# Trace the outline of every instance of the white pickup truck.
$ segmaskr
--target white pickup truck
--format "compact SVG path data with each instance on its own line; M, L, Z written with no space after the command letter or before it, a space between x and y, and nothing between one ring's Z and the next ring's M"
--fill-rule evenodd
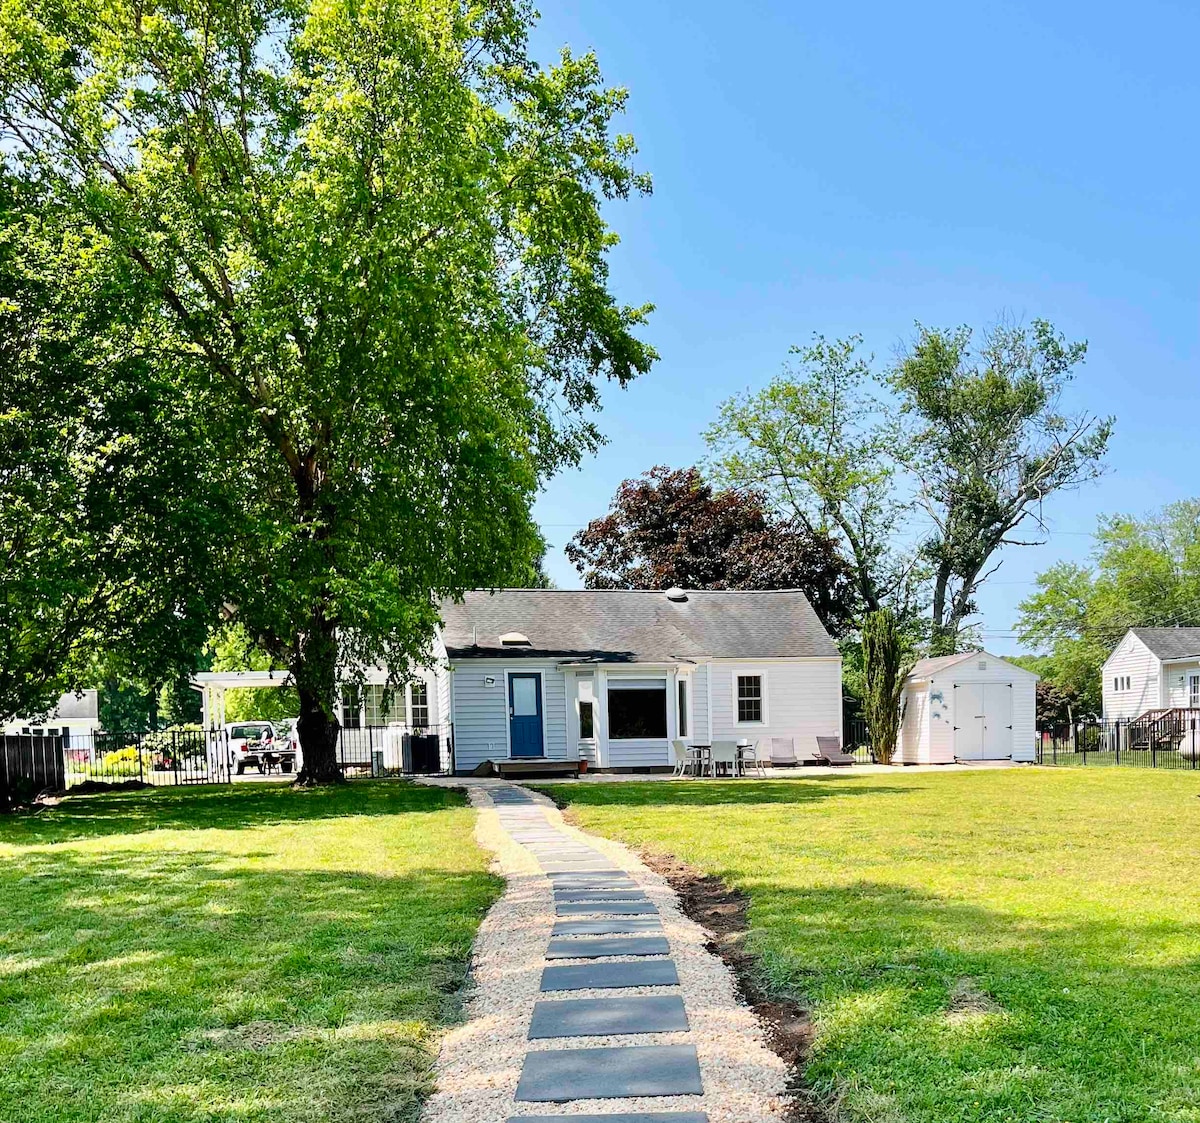
M230 767L239 775L243 774L248 766L255 766L260 773L267 773L277 767L283 773L291 773L296 769L298 744L292 729L279 732L269 721L243 721L225 724L224 729Z

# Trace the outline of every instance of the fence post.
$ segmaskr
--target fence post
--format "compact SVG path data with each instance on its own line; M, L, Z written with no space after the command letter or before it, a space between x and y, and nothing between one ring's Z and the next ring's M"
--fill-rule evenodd
M141 734L137 734L136 748L139 767L139 781L144 783L144 774L143 745L143 739Z
M375 759L373 749L373 726L368 724L367 728L368 732L368 753L371 764L371 774L373 778L376 776L375 767Z
M1191 717L1191 766L1193 770L1197 768L1196 751L1196 717Z
M1118 718L1115 723L1115 733L1114 731L1115 741L1116 763L1119 767L1120 762L1121 742L1121 722Z

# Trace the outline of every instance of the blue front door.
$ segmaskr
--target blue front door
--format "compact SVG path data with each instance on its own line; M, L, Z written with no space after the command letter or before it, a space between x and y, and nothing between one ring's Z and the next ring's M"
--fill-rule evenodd
M512 757L540 757L544 755L542 709L541 675L528 673L514 673L509 676L508 700L510 731L510 749Z

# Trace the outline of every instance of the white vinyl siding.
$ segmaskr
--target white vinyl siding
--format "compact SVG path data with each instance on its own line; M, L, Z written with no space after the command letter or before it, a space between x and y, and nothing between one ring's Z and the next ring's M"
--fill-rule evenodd
M1149 710L1160 708L1164 705L1159 660L1136 635L1129 633L1123 638L1102 669L1103 714L1105 721L1126 720L1137 717ZM1129 687L1125 690L1123 679L1129 678Z
M842 737L841 664L838 658L823 659L773 660L759 663L714 661L709 666L712 682L712 736L713 740L746 738L755 741L778 737L794 737L797 756L802 759L814 754L817 736ZM762 678L765 722L761 724L738 723L736 696L738 675L758 675Z
M465 660L456 662L453 669L454 727L456 754L455 767L458 772L469 772L486 760L503 760L508 758L508 716L506 671L515 673L541 671L543 684L544 748L547 759L577 759L577 745L572 744L569 752L566 739L566 703L564 674L553 660L524 659L511 661Z
M1190 708L1200 703L1195 700L1190 688L1192 676L1200 674L1200 661L1196 662L1163 664L1162 675L1168 707Z
M929 748L930 706L930 683L922 680L907 685L904 696L904 709L896 758L900 763L916 764L928 758Z
M700 743L709 740L709 715L708 702L710 669L708 664L698 664L693 668L690 679L692 724L689 740L695 743Z

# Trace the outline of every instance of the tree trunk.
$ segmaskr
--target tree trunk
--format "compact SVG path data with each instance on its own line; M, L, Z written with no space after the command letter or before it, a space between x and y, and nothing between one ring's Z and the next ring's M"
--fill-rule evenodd
M930 655L935 657L954 653L956 634L956 630L947 627L946 616L946 598L950 575L945 566L939 568L936 576L932 601L931 616Z
M344 776L338 765L336 750L340 725L337 716L336 700L337 686L337 644L335 630L326 620L322 611L316 609L309 628L301 639L299 660L292 669L297 688L300 711L297 728L304 764L296 780L296 784L310 786L343 782Z

